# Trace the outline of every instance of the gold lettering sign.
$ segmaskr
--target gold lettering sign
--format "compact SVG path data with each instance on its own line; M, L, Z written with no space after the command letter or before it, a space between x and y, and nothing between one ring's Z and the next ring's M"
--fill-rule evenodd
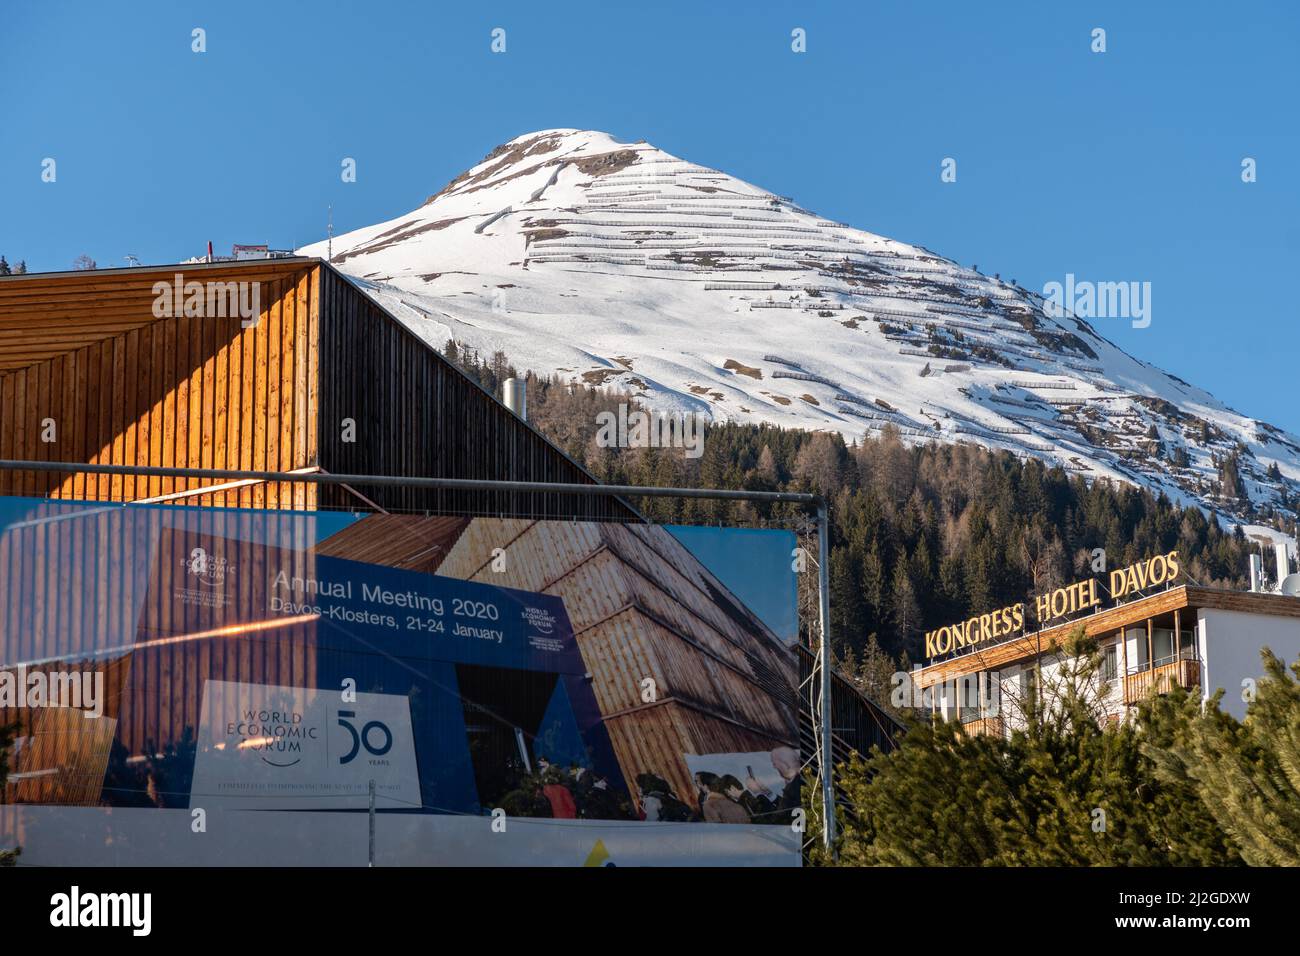
M1180 570L1177 551L1172 551L1165 555L1159 555L1125 568L1110 572L1110 589L1112 599L1118 600L1126 595L1161 585L1176 578Z
M1026 604L1020 603L986 614L978 615L957 624L949 625L925 633L925 657L931 658L1023 631L1025 626ZM1116 601L1175 580L1180 572L1178 552L1171 551L1110 572L1108 576L1110 599ZM1038 596L1034 600L1035 619L1040 628L1053 621L1093 610L1102 604L1099 578L1088 578Z
M926 656L930 658L1015 633L1024 630L1026 605L1019 603L993 612L970 618L960 624L945 626L926 633L925 638Z
M1036 599L1036 618L1040 625L1058 618L1075 614L1099 606L1101 601L1097 591L1097 579L1087 579L1053 591Z

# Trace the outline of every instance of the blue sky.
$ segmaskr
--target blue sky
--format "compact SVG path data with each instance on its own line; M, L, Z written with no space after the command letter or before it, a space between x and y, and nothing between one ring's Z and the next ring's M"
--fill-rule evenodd
M796 577L792 565L797 539L793 532L777 529L727 528L702 526L668 526L667 530L676 538L782 640L792 644L797 637L798 623Z
M1300 432L1300 406L1282 388L1296 379L1298 310L1291 288L1300 241L1300 4L950 2L553 4L398 2L8 2L0 14L0 254L40 271L65 269L83 252L103 266L175 260L240 241L296 246L323 237L329 203L339 232L408 212L500 142L541 127L597 128L729 171L838 221L905 240L1036 289L1071 272L1083 280L1152 282L1152 325L1134 330L1126 320L1098 319L1099 330L1133 354L1207 388L1238 410ZM341 158L357 159L357 183L340 182ZM1107 53L1090 52L1092 28L1107 29ZM506 29L507 53L490 53L492 28ZM940 182L940 162L957 159L957 183ZM1257 160L1258 182L1241 182L1242 158ZM207 53L190 52L194 27L207 30ZM794 27L807 30L807 53L789 49ZM40 181L45 157L57 160L57 182Z

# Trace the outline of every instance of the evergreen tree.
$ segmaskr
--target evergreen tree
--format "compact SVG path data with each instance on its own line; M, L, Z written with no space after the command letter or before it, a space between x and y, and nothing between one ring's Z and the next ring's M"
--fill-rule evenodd
M1247 498L1246 488L1241 476L1238 453L1234 452L1232 454L1224 457L1219 464L1219 471L1220 493L1226 498L1239 500Z
M831 500L832 637L838 646L861 653L873 632L887 653L920 658L924 632L1090 574L1087 557L1097 547L1105 548L1112 567L1176 548L1188 576L1204 587L1244 587L1249 543L1193 506L1184 507L1143 490L1069 475L1064 469L964 445L908 446L894 428L847 446L840 436L760 425L720 424L705 427L703 458L687 459L681 449L603 449L596 444L598 414L626 404L629 412L642 409L636 397L610 389L589 388L552 377L528 376L530 421L561 448L607 483L819 491ZM649 519L665 522L785 521L799 513L794 506L655 498L635 503ZM513 371L503 355L488 361L449 340L442 353L488 389L499 390L499 380ZM921 615L899 614L895 584L902 565ZM1292 531L1295 517L1280 513L1266 520L1283 530ZM910 622L901 634L896 625L901 618Z
M894 675L901 671L905 672L909 669L908 660L896 661L880 645L876 635L870 634L860 655L850 647L843 656L837 656L836 665L842 674L878 705L901 719L906 713L893 705Z
M894 865L909 866L982 865L998 860L1000 841L994 808L1010 804L1009 768L1001 758L994 738L965 735L957 724L942 722L912 722L898 749L886 756L875 752L869 762L853 752L849 764L837 768L835 781L844 794L846 809L839 818L838 864L843 865ZM810 822L819 823L820 793L805 786Z
M1219 710L1221 691L1193 721L1189 730L1156 755L1165 778L1183 783L1193 782L1204 804L1248 864L1260 866L1300 866L1300 682L1300 660L1292 665L1290 674L1282 661L1265 648L1262 655L1267 676L1258 683L1255 699L1249 702L1244 724ZM1187 705L1196 714L1195 698Z
M879 548L874 546L864 556L862 562L862 589L864 601L862 626L868 633L884 631L886 623L886 578L885 565L880 555ZM890 650L896 653L899 649L899 642L890 629L886 644Z
M890 599L892 620L901 650L911 646L917 634L921 632L922 612L905 563L899 562L895 566Z
M838 863L846 865L971 866L996 865L1059 865L1212 866L1242 862L1189 780L1167 778L1148 751L1160 753L1188 735L1196 710L1185 706L1152 703L1139 721L1111 727L1101 720L1097 647L1079 631L1069 639L1059 675L1043 687L1040 706L1030 707L1028 724L1008 737L966 734L959 723L913 716L897 749L887 755L875 750L868 761L855 755L837 770L836 780L846 797L839 815ZM816 812L817 792L809 795L808 809ZM815 862L829 862L823 854L815 853Z

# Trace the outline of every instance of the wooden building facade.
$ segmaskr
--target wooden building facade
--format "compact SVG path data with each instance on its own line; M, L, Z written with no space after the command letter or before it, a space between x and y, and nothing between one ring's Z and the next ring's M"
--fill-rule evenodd
M197 724L205 679L312 687L317 659L311 627L298 628L268 658L263 643L241 636L195 658L164 640L151 645L144 611L171 596L153 597L131 556L174 567L187 556L159 543L177 525L237 541L287 542L310 565L318 554L562 596L622 773L630 786L644 773L664 776L681 800L696 806L697 792L683 755L798 749L809 720L797 696L801 662L678 541L615 498L174 478L0 471L0 495L50 499L0 535L0 583L21 599L0 600L0 665L52 658L102 670L109 686L105 723L0 712L23 723L28 748L16 767L31 772L8 797L31 802L94 803L114 745L125 749L125 760L151 760L160 735L176 741ZM217 469L595 483L591 476L328 264L318 259L297 258L0 278L0 459ZM837 748L892 742L893 724L845 684L836 715ZM256 316L185 314L188 285L211 286L258 289ZM336 508L372 514L329 537L270 527L280 510L286 523ZM184 522L162 507L131 521L124 510L77 509L71 502L127 502L251 509L231 524L210 509L187 509ZM155 608L164 634L204 634L204 620L172 620ZM496 547L514 555L505 573L487 572ZM241 567L255 566L259 549L251 544L230 556ZM105 634L136 644L105 657ZM81 590L60 599L69 581Z
M0 459L259 471L290 471L594 483L584 470L324 261L310 257L17 276L0 278ZM611 498L383 488L353 489L305 484L217 483L181 478L0 472L0 494L98 501L161 502L296 510L337 507L585 518L635 518L630 508ZM256 292L256 320L238 315L238 306L251 303Z

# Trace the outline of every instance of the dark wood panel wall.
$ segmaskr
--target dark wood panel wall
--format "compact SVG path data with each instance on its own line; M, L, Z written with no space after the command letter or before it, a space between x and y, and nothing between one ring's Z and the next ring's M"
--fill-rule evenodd
M320 464L335 474L370 474L580 483L594 483L594 479L538 433L446 360L436 349L393 318L339 274L322 268L322 300ZM359 488L383 508L457 514L634 519L636 514L626 505L612 498L386 488ZM343 489L322 487L322 501L337 506L356 506L358 502ZM345 435L345 421L354 422L355 434Z

